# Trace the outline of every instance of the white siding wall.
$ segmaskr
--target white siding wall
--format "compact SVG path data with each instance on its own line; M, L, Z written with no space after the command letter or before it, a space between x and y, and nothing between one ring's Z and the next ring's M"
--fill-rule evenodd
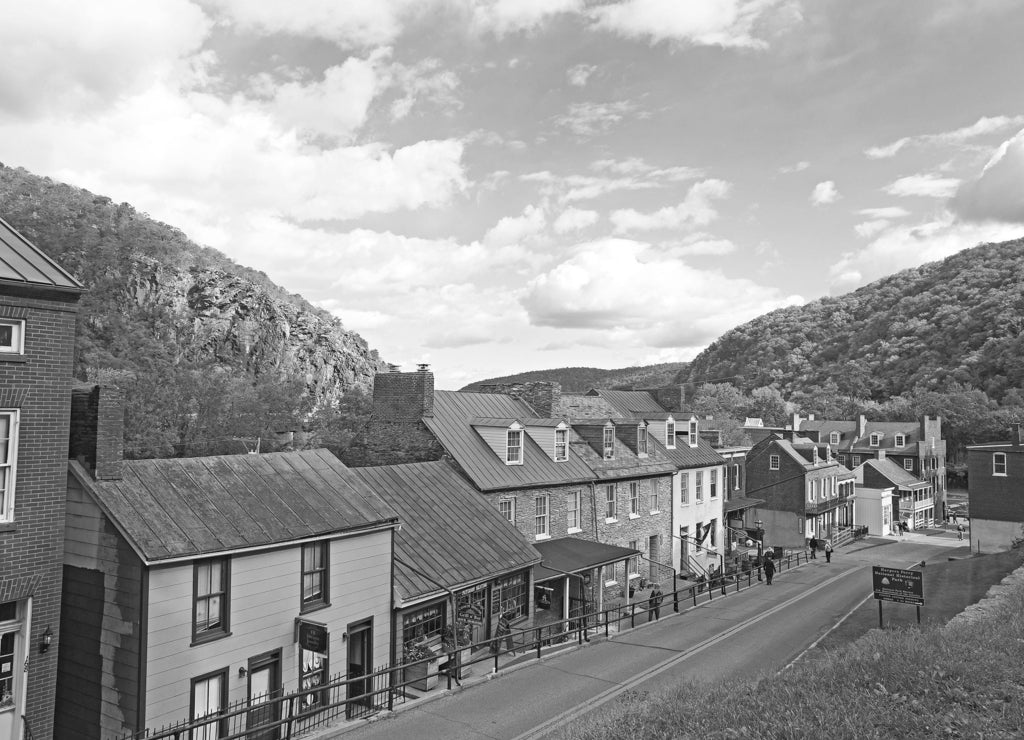
M681 542L678 537L680 526L689 527L691 541L695 541L697 535L696 524L700 522L706 525L713 519L717 519L716 544L714 550L721 554L724 550L724 527L725 523L723 513L724 490L723 475L724 471L722 466L711 466L703 468L692 468L684 471L687 475L688 484L687 505L680 504L680 473L673 475L673 520L672 524L673 544L673 566L678 567L681 554ZM709 554L703 549L692 547L691 552L700 565L719 565L722 559ZM695 477L698 470L702 471L703 479L703 502L697 503L695 499ZM710 497L710 470L717 470L717 494L715 498ZM704 548L710 548L710 535L702 544Z
M507 427L496 427L474 426L474 428L477 432L492 449L502 462L506 462L507 444L507 432L509 431Z
M249 658L277 648L282 648L282 679L285 692L297 689L298 661L294 633L294 619L300 616L301 547L290 547L231 558L230 636L190 648L193 582L193 563L150 570L147 670L146 725L153 728L188 716L190 683L193 677L228 667L229 702L246 698L247 678L238 676L238 667L247 665ZM349 623L373 617L373 662L375 667L390 662L391 626L391 530L330 541L330 606L302 616L327 625L330 633L329 668L331 675L346 671L346 644L341 637Z
M554 427L527 427L525 431L528 435L546 454L549 458L554 459ZM568 438L567 440L567 449L568 447Z

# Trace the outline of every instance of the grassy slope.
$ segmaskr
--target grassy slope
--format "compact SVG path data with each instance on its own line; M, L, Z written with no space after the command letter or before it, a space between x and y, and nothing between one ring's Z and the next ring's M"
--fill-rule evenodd
M944 626L937 624L862 632L877 624L877 605L865 605L876 621L845 636L861 636L852 643L817 652L818 658L749 686L692 683L671 687L657 694L624 698L609 709L587 717L560 735L567 740L678 740L684 738L830 738L1020 738L1024 727L1024 685L1020 668L1024 662L1024 588L1014 588L994 610L975 621ZM926 606L934 613L955 614L1022 561L1020 551L927 567L925 583ZM889 612L902 607L913 617L913 607L891 604ZM968 589L967 581L978 582Z

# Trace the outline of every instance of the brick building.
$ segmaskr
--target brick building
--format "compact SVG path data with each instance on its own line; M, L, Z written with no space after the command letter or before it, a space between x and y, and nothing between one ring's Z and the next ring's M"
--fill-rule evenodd
M969 491L970 535L971 546L977 552L990 552L1009 549L1014 541L1024 537L1024 425L1017 423L1010 429L1010 441L967 446Z
M60 643L61 575L69 409L76 313L83 286L0 218L0 738L19 740L30 735L36 740L52 737L57 660Z

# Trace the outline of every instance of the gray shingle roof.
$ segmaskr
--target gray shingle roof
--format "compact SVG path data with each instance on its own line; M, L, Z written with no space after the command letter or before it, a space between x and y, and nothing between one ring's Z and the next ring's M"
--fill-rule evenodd
M221 553L240 549L284 543L302 538L355 531L397 522L397 513L375 493L347 473L347 468L329 451L320 449L300 452L125 461L122 480L96 481L76 463L71 463L73 471L146 562Z
M453 589L527 567L540 561L540 555L508 521L477 491L445 461L348 469L347 472L376 493L397 511L402 522L402 530L395 535L396 564L394 582L397 596L404 601L440 592L437 582Z
M609 403L623 416L641 416L648 411L655 414L665 413L665 410L648 391L633 391L592 389L589 394L598 395Z
M81 293L84 289L82 284L58 265L5 221L0 217L0 282L38 286L76 293Z

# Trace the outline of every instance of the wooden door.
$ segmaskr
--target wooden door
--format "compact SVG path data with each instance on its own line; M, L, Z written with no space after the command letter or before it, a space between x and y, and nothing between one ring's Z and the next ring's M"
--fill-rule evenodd
M280 717L280 702L275 700L282 695L281 672L281 651L275 650L249 659L248 676L248 697L250 708L248 713L246 726L249 730L246 736L249 740L277 740L280 736L279 726L264 727L277 721Z

